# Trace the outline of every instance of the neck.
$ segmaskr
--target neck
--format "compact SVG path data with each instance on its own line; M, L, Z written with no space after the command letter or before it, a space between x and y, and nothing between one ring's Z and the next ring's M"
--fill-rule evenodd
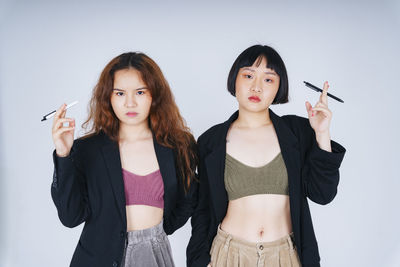
M134 142L138 140L151 137L152 135L151 131L148 124L146 120L144 122L136 125L132 125L120 124L119 134L119 138L120 142Z
M235 123L238 127L251 128L256 128L272 124L269 113L269 109L264 110L259 112L255 112L249 111L239 107L239 114L238 118L235 122Z

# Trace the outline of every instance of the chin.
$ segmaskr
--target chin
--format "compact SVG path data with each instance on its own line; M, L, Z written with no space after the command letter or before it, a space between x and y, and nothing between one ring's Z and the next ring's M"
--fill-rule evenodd
M240 106L244 109L249 112L260 113L258 112L263 112L267 110L268 110L269 106L259 105L255 106L257 105L242 105L244 106Z
M133 118L135 119L127 120L123 120L122 123L128 126L134 126L142 124L145 121L140 118Z

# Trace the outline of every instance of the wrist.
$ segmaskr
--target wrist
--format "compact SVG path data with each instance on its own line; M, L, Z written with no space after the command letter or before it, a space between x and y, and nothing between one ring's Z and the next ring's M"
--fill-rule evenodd
M325 131L327 132L316 132L316 140L318 144L319 147L324 150L329 152L333 151L331 149L331 139L329 131Z
M56 150L56 153L57 157L67 157L69 155L69 151L63 152L64 151L60 152Z
M322 131L315 131L315 135L318 136L330 136L330 133L329 128L328 130Z

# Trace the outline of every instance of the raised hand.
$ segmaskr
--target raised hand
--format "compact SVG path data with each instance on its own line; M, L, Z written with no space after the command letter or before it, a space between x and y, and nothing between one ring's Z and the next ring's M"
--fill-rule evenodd
M66 112L66 104L63 104L57 111L54 117L52 131L52 136L56 151L56 154L60 157L65 157L69 155L74 140L75 120L72 118L65 118ZM68 122L68 127L64 127L63 124Z
M313 108L308 101L305 102L311 127L313 128L316 134L329 134L330 123L332 116L332 112L329 110L327 100L327 93L329 86L328 82L326 80L323 87L323 92L321 92L320 99Z

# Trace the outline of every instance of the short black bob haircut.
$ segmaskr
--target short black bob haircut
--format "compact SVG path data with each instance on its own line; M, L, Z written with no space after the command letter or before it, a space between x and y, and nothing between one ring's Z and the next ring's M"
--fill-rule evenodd
M260 64L261 60L260 59L264 57L267 62L267 68L274 70L280 77L280 82L278 91L272 104L282 104L288 102L288 80L286 68L284 63L282 59L278 53L272 48L268 46L264 45L255 45L248 48L241 53L238 57L233 64L229 73L227 84L228 91L235 97L236 91L235 87L237 75L240 69L240 68L252 66L257 60L257 64Z

